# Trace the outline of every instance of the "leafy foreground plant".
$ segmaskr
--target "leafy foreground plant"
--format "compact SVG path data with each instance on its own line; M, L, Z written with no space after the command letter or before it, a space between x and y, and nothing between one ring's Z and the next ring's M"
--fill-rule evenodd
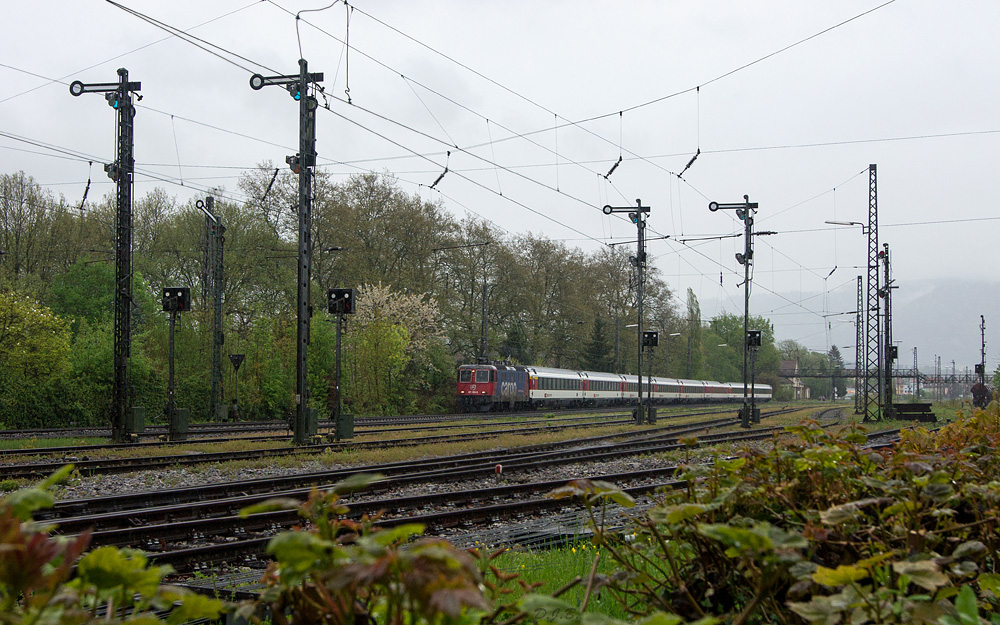
M998 623L1000 490L1000 412L995 404L932 435L925 430L905 434L894 450L879 451L863 448L866 437L856 426L836 436L811 422L787 429L799 436L794 442L777 441L769 453L752 450L737 458L720 458L710 465L684 466L681 488L662 494L662 501L636 521L634 532L608 531L602 521L612 500L631 505L629 496L610 484L580 480L554 492L555 497L580 496L586 504L596 544L607 549L622 569L616 574L595 577L593 586L613 592L627 612L641 616L660 610L679 615L676 621L701 619L729 623L934 623L944 625L977 625L983 622Z
M91 536L86 532L74 538L50 535L51 526L33 522L30 517L36 510L53 506L54 498L48 489L71 473L74 467L68 465L37 487L16 491L0 500L0 624L55 624L116 623L149 624L165 622L176 625L198 619L218 619L226 610L225 603L160 583L173 570L167 566L151 567L142 553L136 550L101 547L83 556ZM77 573L71 580L75 564Z
M550 597L529 592L535 588L520 581L518 574L506 574L489 564L505 550L487 556L475 550L463 551L442 540L422 538L423 526L411 524L388 528L377 527L378 518L363 517L359 522L344 518L349 509L341 501L342 495L377 481L379 476L358 474L327 491L314 490L306 503L278 498L243 510L244 515L280 509L297 509L310 528L284 532L270 541L267 551L274 559L263 578L267 586L257 600L243 604L236 614L259 624L267 619L280 625L307 623L348 624L513 624L525 621L539 623L624 623L598 615L581 613L587 605L574 606L556 598L571 586L583 581L579 578ZM517 585L530 593L512 602L504 601ZM662 615L653 615L646 623L670 625L678 620L661 620Z

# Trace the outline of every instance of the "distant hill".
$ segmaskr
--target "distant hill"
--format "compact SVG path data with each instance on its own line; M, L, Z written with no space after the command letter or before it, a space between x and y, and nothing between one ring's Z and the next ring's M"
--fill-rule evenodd
M950 373L954 360L957 373L962 373L966 367L971 371L980 358L980 314L986 318L986 365L988 373L994 371L1000 361L1000 283L978 283L962 280L928 280L916 284L900 283L892 296L893 337L900 351L899 367L910 368L913 364L913 347L917 346L920 370L933 371L934 356L940 356L942 369ZM822 314L830 314L831 342L839 347L846 362L853 362L855 337L854 314L837 315L856 310L857 294L854 287L843 287L830 293L828 306L824 312L823 294L816 292L798 292L775 295L758 288L751 297L751 314L766 316L774 324L777 341L792 339L816 351L826 351L828 347ZM742 299L735 305L731 300L721 304L711 299L701 301L702 312L706 319L712 316L717 310L742 315Z

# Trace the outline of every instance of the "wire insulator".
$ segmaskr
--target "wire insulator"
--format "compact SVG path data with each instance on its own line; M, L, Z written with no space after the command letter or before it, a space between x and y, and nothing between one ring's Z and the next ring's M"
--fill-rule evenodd
M605 180L606 178L607 180L610 176L616 169L622 161L623 159L621 155L620 155L618 160L614 163L610 169L607 174L604 175Z

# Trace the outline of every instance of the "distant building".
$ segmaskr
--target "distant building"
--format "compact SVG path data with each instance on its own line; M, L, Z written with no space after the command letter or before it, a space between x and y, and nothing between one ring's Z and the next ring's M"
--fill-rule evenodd
M790 386L792 390L792 398L797 400L810 398L810 390L802 381L799 377L799 368L797 360L782 360L780 364L780 375L786 382L786 386Z

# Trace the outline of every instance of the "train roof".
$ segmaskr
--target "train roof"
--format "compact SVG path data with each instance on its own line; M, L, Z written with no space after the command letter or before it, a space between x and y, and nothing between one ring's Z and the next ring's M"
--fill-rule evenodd
M539 367L528 367L529 374L547 377L558 378L565 378L580 379L584 377L580 371L555 368Z
M580 379L614 381L637 382L637 376L633 374L620 374L605 372L563 369L562 368L485 363L477 364L460 365L460 369L478 368L527 370L529 374L553 378L568 379ZM687 387L708 385L712 386L732 388L742 388L743 382L722 382L711 380L699 380L663 377L653 376L652 384L676 384ZM759 383L754 383L755 388L771 388L769 384Z

